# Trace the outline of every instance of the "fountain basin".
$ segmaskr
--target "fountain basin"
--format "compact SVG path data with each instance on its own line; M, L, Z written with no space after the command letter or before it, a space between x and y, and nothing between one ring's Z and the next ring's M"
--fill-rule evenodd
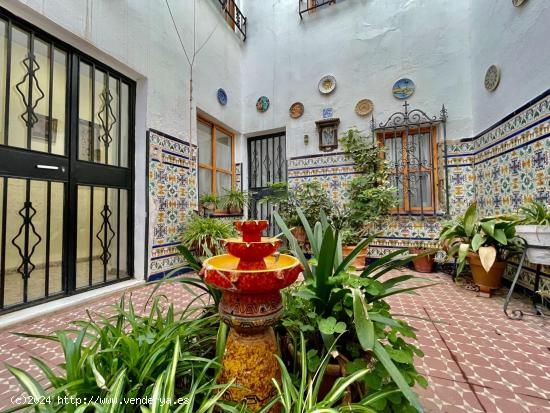
M265 257L270 256L277 251L277 250L282 244L282 240L275 238L262 237L260 242L246 242L239 238L231 238L223 240L222 242L228 253L246 261L260 261Z
M284 288L296 281L303 268L298 259L289 255L282 254L278 256L278 259L272 256L264 258L266 268L255 270L243 270L237 269L240 261L238 257L228 254L211 257L204 261L203 265L206 283L221 289L229 291L245 293L263 293Z

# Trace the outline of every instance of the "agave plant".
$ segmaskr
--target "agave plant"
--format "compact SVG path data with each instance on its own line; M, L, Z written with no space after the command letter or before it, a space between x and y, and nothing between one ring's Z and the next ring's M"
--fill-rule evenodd
M349 371L372 362L372 371L363 378L372 395L378 391L396 390L405 397L400 401L402 410L412 405L417 411L422 411L418 398L411 388L415 383L425 386L427 381L414 369L413 356L423 356L422 352L403 338L415 338L414 330L404 321L394 319L390 312L390 307L384 299L395 294L412 293L416 290L433 284L401 286L406 282L426 280L405 274L383 280L383 276L394 270L399 269L416 257L401 249L371 263L360 274L356 274L350 264L358 253L371 242L374 236L361 241L347 257L343 260L339 232L335 231L323 213L313 229L299 209L298 212L310 243L313 256L308 260L297 242L279 215L275 213L275 219L289 242L290 249L299 259L304 267L304 282L286 295L286 303L291 312L287 312L282 324L288 334L296 336L297 331L304 332L308 337L310 359L315 357L317 352L324 347L326 353L334 346L339 355L343 355ZM343 338L340 343L334 344L337 334L342 334Z

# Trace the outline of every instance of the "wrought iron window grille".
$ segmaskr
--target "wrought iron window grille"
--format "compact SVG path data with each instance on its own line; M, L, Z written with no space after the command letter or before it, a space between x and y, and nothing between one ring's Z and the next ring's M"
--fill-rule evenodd
M234 0L218 0L221 7L222 13L224 13L226 18L228 18L239 31L243 37L243 41L246 41L246 30L247 18L243 14L236 4Z
M301 19L303 19L303 14L306 13L312 12L319 8L337 3L337 0L299 0L299 14Z
M389 169L390 175L394 176L396 186L402 189L403 207L397 206L395 213L398 215L419 216L423 219L427 215L440 215L441 211L445 211L445 215L450 215L449 206L449 186L446 130L446 124L448 113L443 104L439 116L429 116L425 111L418 109L409 110L409 105L406 100L403 105L404 109L394 113L385 121L377 125L373 115L371 119L371 127L373 142L381 141L380 144L383 149L387 139L392 139L394 158L389 163ZM436 134L435 148L429 145L429 156L423 158L420 141L420 137L425 130L432 140L432 130L436 130L441 129L441 134ZM431 187L425 189L431 191L432 202L430 206L424 206L424 188L428 183L421 181L426 180L425 173L430 173L430 179ZM420 200L419 207L413 208L409 207L413 196ZM443 178L434 176L434 171L438 171L442 169ZM402 139L403 135L407 137L402 143L396 144L398 138ZM419 136L416 143L414 139L407 139L411 136ZM442 143L442 156L437 156L440 148ZM438 164L432 164L437 158Z

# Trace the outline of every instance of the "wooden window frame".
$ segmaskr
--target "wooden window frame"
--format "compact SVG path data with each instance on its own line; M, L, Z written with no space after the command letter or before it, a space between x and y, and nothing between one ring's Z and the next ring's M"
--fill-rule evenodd
M404 168L403 172L398 174L389 170L387 176L398 175L403 175L402 186L403 184L403 207L393 208L388 212L393 214L422 213L429 213L434 214L437 210L439 206L439 196L438 156L437 135L437 125L429 127L414 128L391 131L382 131L377 133L377 141L381 149L380 154L381 158L385 159L384 144L385 140L400 137L402 138L402 151L401 151ZM430 133L431 143L431 168L409 168L406 159L407 154L406 147L409 135L423 134L424 133ZM418 172L426 172L430 173L431 181L431 205L423 207L411 207L409 201L409 196L407 196L409 188L409 175Z
M218 195L217 192L217 172L224 173L231 176L231 188L234 189L236 181L235 145L235 134L215 123L200 116L197 116L197 121L210 127L212 131L211 136L211 145L212 163L211 165L202 163L197 160L198 168L209 169L212 173L212 178L211 183L212 187L211 194ZM216 164L216 153L217 131L219 131L230 137L231 141L231 169L218 168ZM197 184L200 194L199 179L197 173ZM198 141L197 143L197 149L198 147Z

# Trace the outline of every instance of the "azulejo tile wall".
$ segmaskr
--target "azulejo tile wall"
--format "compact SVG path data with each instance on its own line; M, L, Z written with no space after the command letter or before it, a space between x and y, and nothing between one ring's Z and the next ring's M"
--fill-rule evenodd
M449 140L447 147L449 194L449 211L451 216L461 215L472 202L477 201L480 215L486 215L513 212L521 205L534 199L550 205L550 90L525 107L506 117L493 128L473 138L457 141ZM347 200L349 183L355 174L353 163L341 153L290 158L288 165L289 187L298 187L301 182L315 180L320 181L336 202ZM394 249L419 244L434 245L442 223L446 218L442 214L428 217L409 216L392 217L380 223L377 229L384 234L373 242L369 251L370 256L381 256ZM520 283L529 288L533 287L535 267L528 262L521 274ZM518 266L512 262L508 267L507 277L512 277ZM541 288L550 291L550 282L543 281ZM550 275L550 268L543 267L542 271Z
M148 167L149 237L149 252L148 279L163 277L166 273L183 266L183 262L177 252L188 212L197 209L197 188L196 163L197 147L189 143L155 130L150 129L148 133L149 158Z

